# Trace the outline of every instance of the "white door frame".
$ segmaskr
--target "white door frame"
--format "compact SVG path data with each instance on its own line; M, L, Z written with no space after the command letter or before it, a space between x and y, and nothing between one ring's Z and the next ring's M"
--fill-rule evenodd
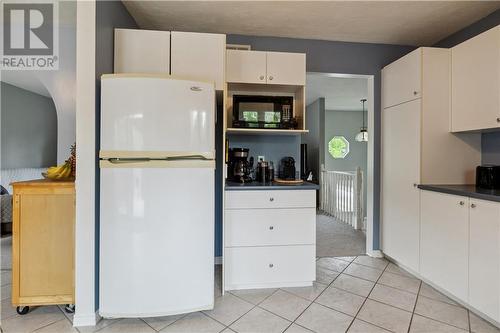
M374 237L373 232L374 210L373 212L374 204L374 163L375 153L373 136L374 132L374 75L347 74L335 73L307 72L307 74L321 75L322 76L336 78L362 78L367 79L368 84L367 101L367 107L368 129L369 137L367 151L367 173L366 177L367 185L367 204L366 241L366 252L369 256L378 257L383 256L379 250L374 250Z
M76 196L75 254L75 299L76 307L73 322L73 326L94 326L98 320L96 313L95 282L95 165L96 161L95 144L95 58L96 14L96 5L95 0L77 1L77 35L76 64L76 148L77 159Z

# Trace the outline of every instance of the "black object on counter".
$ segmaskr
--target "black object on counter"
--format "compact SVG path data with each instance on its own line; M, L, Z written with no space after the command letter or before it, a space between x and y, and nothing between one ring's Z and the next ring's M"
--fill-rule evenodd
M476 167L476 186L486 189L500 189L500 166L494 165L485 165Z
M249 162L247 160L249 153L249 148L231 148L228 153L229 157L228 170L228 178L234 181L242 183L246 182L251 181L249 176L250 172Z
M308 176L309 173L307 167L307 144L301 144L300 149L300 176L302 180L306 180Z
M256 179L257 182L264 183L269 182L269 163L266 161L259 161L257 166Z
M296 169L295 166L295 161L293 157L283 157L281 160L279 170L279 178L283 179L284 180L295 180Z

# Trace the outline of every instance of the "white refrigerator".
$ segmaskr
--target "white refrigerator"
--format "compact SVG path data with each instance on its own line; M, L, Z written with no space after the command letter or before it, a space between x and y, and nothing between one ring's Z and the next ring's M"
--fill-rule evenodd
M214 298L214 170L215 92L213 84L172 78L168 76L129 74L102 75L101 85L100 206L99 314L107 318L146 317L178 314L213 308Z

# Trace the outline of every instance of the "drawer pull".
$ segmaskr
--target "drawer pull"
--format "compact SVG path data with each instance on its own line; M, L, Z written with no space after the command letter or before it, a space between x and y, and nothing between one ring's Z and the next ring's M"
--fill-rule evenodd
M473 203L472 205L471 203L471 208L475 208L476 206L477 205Z
M274 198L272 196L269 200L271 201L269 202L273 202L274 200Z
M272 264L273 263L269 264L269 268L273 268L275 266Z
M274 226L270 226L269 229L270 230L274 230Z
M462 207L465 203L464 201L460 201L459 203Z
M258 78L261 80L264 80L265 77L262 75Z

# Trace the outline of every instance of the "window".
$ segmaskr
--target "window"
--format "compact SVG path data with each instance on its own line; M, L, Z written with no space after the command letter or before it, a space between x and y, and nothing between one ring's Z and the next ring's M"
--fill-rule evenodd
M342 159L346 157L348 155L349 151L349 143L345 137L343 136L334 136L329 142L328 146L328 150L331 156L336 159Z

